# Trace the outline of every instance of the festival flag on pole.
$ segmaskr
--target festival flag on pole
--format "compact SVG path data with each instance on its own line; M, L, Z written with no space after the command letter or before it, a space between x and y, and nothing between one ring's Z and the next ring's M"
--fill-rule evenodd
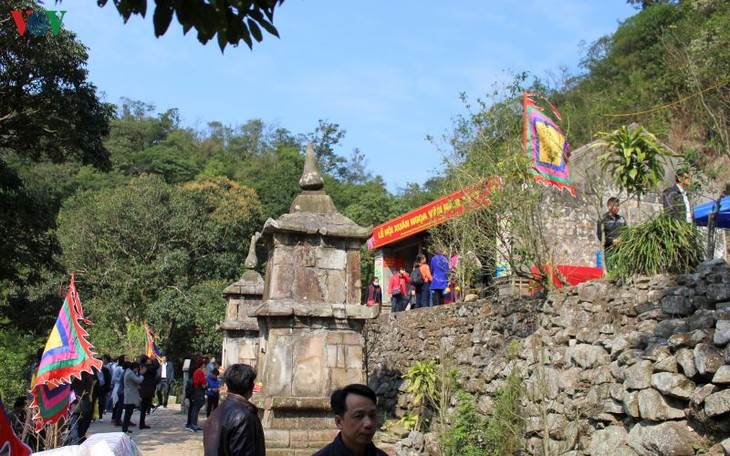
M144 324L146 335L146 345L145 354L150 358L159 360L161 356L161 353L154 340L153 334L149 327L148 327L146 323Z
M44 352L39 363L36 378L36 385L49 385L59 386L65 383L71 383L72 377L80 378L82 372L92 373L92 368L101 369L103 362L94 358L91 344L85 338L89 335L79 322L81 320L90 325L90 322L84 318L81 303L76 290L73 274L71 278L65 300L46 344Z
M15 434L12 426L8 418L8 414L4 404L0 397L0 454L8 454L11 456L28 456L32 454L32 450Z
M103 362L94 358L91 345L85 338L89 335L79 322L91 323L84 318L82 306L75 287L74 277L72 274L66 297L48 339L36 372L32 390L34 398L31 405L40 408L35 418L37 432L46 425L55 423L62 417L66 415L72 399L72 390L70 385L73 377L80 378L82 372L92 373L94 368L100 369Z
M562 131L554 121L543 113L543 109L536 105L532 97L539 95L524 92L524 145L528 158L532 163L536 181L562 189L567 189L574 198L576 196L568 166L569 146ZM547 102L556 118L561 121L561 116L551 103Z

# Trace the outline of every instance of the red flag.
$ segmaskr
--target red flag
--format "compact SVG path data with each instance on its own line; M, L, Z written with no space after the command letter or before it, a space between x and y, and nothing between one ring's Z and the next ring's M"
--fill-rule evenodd
M8 454L11 456L27 456L31 455L32 451L24 442L17 437L13 430L11 423L9 422L7 412L1 398L0 400L0 454Z

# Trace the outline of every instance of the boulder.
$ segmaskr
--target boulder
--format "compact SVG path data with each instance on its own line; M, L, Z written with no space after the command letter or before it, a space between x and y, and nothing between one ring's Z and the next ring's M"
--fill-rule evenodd
M658 391L650 388L642 390L638 392L638 402L641 419L654 421L660 421L682 419L686 417L683 409L669 404L665 397L661 395Z
M656 362L653 367L655 372L663 372L678 373L678 364L675 356L670 356Z
M723 346L727 344L730 340L730 320L717 320L715 327L715 332L714 336L713 343L719 346Z
M716 325L716 318L715 311L709 310L696 310L693 314L689 316L688 321L690 331L698 329L713 329Z
M714 283L707 286L706 295L713 303L730 300L730 283Z
M712 379L712 384L723 385L730 384L730 365L721 365L715 373Z
M607 351L603 347L586 344L578 344L570 351L570 357L573 362L584 369L592 368L602 364L608 364L610 361L610 357Z
M647 360L642 360L628 367L624 371L624 385L627 389L634 390L649 388L651 385L651 379L653 368L651 361Z
M730 412L730 390L724 390L708 395L705 400L704 410L707 416L710 417L721 415Z
M684 374L689 378L694 377L697 373L697 369L695 365L694 356L693 351L687 348L683 348L676 352L675 357Z
M714 374L725 362L724 356L720 350L713 345L701 343L696 346L693 353L694 355L695 365L699 374L704 375Z
M633 456L638 454L626 444L628 433L623 426L610 426L602 430L595 432L591 437L591 441L588 450L588 455L598 456L602 455L623 456Z
M699 406L703 404L706 398L710 395L718 391L718 386L711 384L707 384L702 386L695 389L692 396L691 401L695 406Z
M692 312L693 308L692 303L686 296L678 295L668 295L661 299L661 308L664 313L674 316L687 316Z
M663 394L683 399L690 399L695 389L695 383L690 380L682 374L677 374L666 372L660 372L652 375L651 378L651 386L653 387Z
M700 440L699 436L689 428L686 421L670 422L655 424L646 422L642 422L634 426L629 433L627 440L627 444L640 456L691 456L695 454L694 446L698 444ZM608 455L613 454L610 452L604 454Z
M639 407L638 396L638 392L633 392L625 391L622 401L624 410L626 414L633 418L640 418L641 416Z

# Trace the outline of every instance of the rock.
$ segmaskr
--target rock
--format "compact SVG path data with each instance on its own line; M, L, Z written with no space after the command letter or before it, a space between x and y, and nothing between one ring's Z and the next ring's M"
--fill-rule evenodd
M671 356L671 351L667 346L659 344L653 344L648 346L641 358L655 362Z
M663 372L678 373L678 364L676 359L673 355L656 362L653 367L655 372Z
M619 455L626 456L632 456L638 454L626 444L628 433L623 426L610 426L602 430L595 432L591 437L590 444L588 448L588 454L597 456L600 455L610 455L615 456Z
M654 424L646 422L642 422L634 426L629 433L627 440L627 444L640 456L690 456L695 454L694 445L698 444L700 440L699 436L688 427L686 421L680 421L678 422L667 422L659 424ZM609 452L604 454L608 455L613 454Z
M682 408L675 407L669 404L664 396L663 396L656 390L650 388L638 391L638 399L640 415L644 420L658 421L673 420L685 418L685 414Z
M580 284L576 287L578 291L578 296L581 301L593 302L605 299L607 292L607 284L603 281L589 281Z
M715 332L713 342L719 346L723 346L727 344L730 340L730 320L717 320L715 327Z
M568 431L569 425L568 419L564 415L552 413L548 415L547 419L548 427L548 432L550 437L557 440L565 440L567 436L566 432Z
M722 365L717 371L713 377L712 383L720 385L730 384L730 365Z
M626 391L624 395L622 400L624 411L626 414L633 418L640 418L641 416L638 399L638 393Z
M694 358L698 373L702 375L714 374L725 362L723 354L719 349L712 345L700 343L694 348Z
M730 283L714 283L707 286L706 296L714 303L718 302L730 300Z
M408 438L412 444L412 448L413 448L419 451L424 448L425 437L423 433L416 431L410 431Z
M668 346L675 350L685 347L693 348L697 343L692 343L692 339L690 334L682 332L683 333L676 333L669 337L668 342Z
M622 403L614 400L615 399L605 399L600 405L600 409L602 412L611 414L615 415L624 414L624 411Z
M434 433L426 433L424 440L424 453L427 455L440 455L441 453L438 443L438 436Z
M705 399L710 395L718 391L718 386L711 384L707 384L702 386L695 389L692 396L691 401L695 406L699 406L704 403Z
M727 438L720 442L720 444L722 447L726 455L730 454L730 438Z
M688 378L694 377L697 373L697 369L695 365L694 356L693 351L687 348L683 348L676 352L675 357L683 372Z
M562 371L558 378L558 385L560 389L564 391L576 388L579 382L582 369L578 367L573 367L566 370Z
M664 296L660 302L662 311L673 316L687 316L692 312L693 308L692 303L686 296L675 295Z
M644 349L648 344L649 338L649 334L644 333L639 331L631 331L628 337L628 341L631 348L640 349Z
M659 372L661 373L656 373L651 376L651 385L663 394L683 399L690 399L695 389L695 383L690 380L682 374L677 374L665 372Z
M716 323L716 319L715 312L710 310L696 310L693 314L689 316L688 321L690 331L698 329L711 329L715 327Z
M476 294L466 294L464 297L464 302L468 303L477 301L479 298L480 297Z
M707 416L709 417L721 415L730 411L730 390L725 390L711 394L705 398L704 410Z
M668 319L659 322L656 326L654 330L654 336L661 338L668 338L672 335L681 332L687 332L689 328L685 320L683 319Z
M627 389L634 390L649 388L651 385L651 377L653 369L651 361L646 360L642 360L631 366L627 367L624 371L624 385Z
M607 351L602 347L586 344L577 344L571 351L570 356L571 360L579 366L585 369L593 368L601 364L608 364L610 360L610 357Z
M608 340L604 343L604 347L609 350L609 351L613 360L618 356L618 354L630 347L630 343L625 337L621 336L616 337Z

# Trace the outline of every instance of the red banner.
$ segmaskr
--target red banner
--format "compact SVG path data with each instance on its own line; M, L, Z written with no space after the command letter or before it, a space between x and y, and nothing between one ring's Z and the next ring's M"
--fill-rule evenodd
M481 184L466 188L440 198L425 205L375 227L372 236L368 241L368 249L372 250L405 238L443 223L451 218L458 217L466 211L486 207L489 203L488 196L496 181L486 181Z

